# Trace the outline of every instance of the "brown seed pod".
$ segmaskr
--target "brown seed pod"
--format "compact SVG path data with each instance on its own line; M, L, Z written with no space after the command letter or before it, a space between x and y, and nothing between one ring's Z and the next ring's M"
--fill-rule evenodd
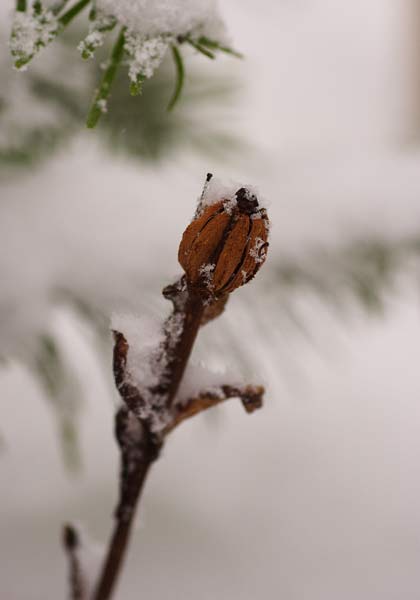
M191 223L184 232L179 249L178 259L186 274L188 284L205 294L213 296L229 293L253 278L265 260L267 254L269 221L265 209L260 208L256 197L242 187L236 194L234 200L221 200L205 208Z

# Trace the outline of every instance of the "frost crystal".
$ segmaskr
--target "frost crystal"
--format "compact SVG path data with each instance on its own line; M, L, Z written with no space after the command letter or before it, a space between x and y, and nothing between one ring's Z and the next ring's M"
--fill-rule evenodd
M108 109L107 108L107 101L104 99L99 99L96 104L101 111L102 113L106 113Z
M232 196L234 197L225 198L224 201L223 205L226 212L227 213L231 215L234 210L237 204L236 194Z
M140 78L151 78L155 71L160 65L169 46L171 40L171 36L159 36L148 38L138 34L131 30L126 33L125 40L125 49L129 57L128 63L129 65L129 78L133 84L138 84Z
M115 17L98 12L94 20L90 22L89 32L85 39L79 43L78 48L84 59L92 58L96 49L103 45L105 38L105 34L115 26L116 22Z
M57 33L58 29L58 24L57 20L51 11L43 10L37 14L17 12L14 18L10 43L11 52L16 60L16 69L24 70L27 64L36 53L40 49L53 40Z
M168 346L169 350L174 349L182 333L185 317L184 313L180 312L174 312L167 321L165 325L165 331L167 338Z
M255 243L254 245L249 251L249 255L254 259L257 264L259 263L263 263L265 259L266 252L265 251L261 252L261 250L266 244L266 243L262 238L258 237L255 239Z
M208 289L211 289L213 286L213 273L215 268L215 264L213 263L209 263L211 264L204 264L200 267L199 272L203 279Z

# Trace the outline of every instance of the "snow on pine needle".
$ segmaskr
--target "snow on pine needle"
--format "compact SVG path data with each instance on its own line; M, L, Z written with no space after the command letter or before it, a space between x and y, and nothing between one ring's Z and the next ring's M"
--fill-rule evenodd
M17 10L14 20L10 42L11 53L15 60L15 67L19 70L26 70L29 62L40 49L48 45L56 36L58 32L59 24L57 19L52 11L43 9L39 3L35 3L31 12Z
M158 36L166 33L175 36L191 35L197 38L201 35L215 35L220 36L224 32L224 27L219 15L216 0L97 0L97 8L107 14L113 14L121 24L143 36Z
M172 54L175 70L175 87L168 104L168 110L173 109L181 95L185 76L184 60L180 49L181 45L188 45L209 59L214 59L217 52L224 52L238 57L241 56L230 47L225 25L219 13L216 0L80 0L70 4L68 0L59 0L46 6L40 1L18 0L10 38L10 48L16 70L25 70L38 52L49 44L81 13L88 19L88 34L77 46L84 60L93 58L97 49L103 46L108 36L115 36L109 58L103 65L103 75L94 96L87 120L87 127L95 127L101 116L107 112L107 104L117 72L122 65L127 67L131 96L141 93L143 82L153 76L168 52Z

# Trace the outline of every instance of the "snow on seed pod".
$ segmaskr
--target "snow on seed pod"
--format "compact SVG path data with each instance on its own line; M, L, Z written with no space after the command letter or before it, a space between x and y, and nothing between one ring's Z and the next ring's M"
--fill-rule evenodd
M247 188L240 188L232 199L222 199L207 207L194 219L184 232L179 249L178 259L186 274L188 285L210 296L217 296L228 293L251 280L265 261L268 247L268 237L269 223L266 210L260 207L257 198Z

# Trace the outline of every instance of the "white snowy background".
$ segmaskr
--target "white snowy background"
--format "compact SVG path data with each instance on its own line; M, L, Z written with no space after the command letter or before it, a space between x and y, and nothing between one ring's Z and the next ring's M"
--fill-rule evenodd
M0 180L0 291L1 353L29 355L35 334L46 325L57 333L84 388L80 430L84 466L80 476L71 476L63 467L52 414L37 383L16 359L0 372L2 454L0 460L0 596L6 600L55 600L66 597L66 566L59 542L61 523L76 518L100 544L107 539L116 491L117 453L111 430L115 396L94 350L95 339L73 312L51 305L51 291L65 287L107 308L152 306L163 284L177 273L176 251L181 233L189 219L206 172L255 184L269 201L273 224L271 258L287 255L300 257L318 247L334 248L349 241L380 235L390 239L417 233L420 227L420 155L415 143L419 127L420 87L416 79L416 23L420 23L416 0L298 0L224 0L222 10L236 46L247 55L243 63L221 58L210 67L241 75L244 87L233 124L252 147L252 153L239 154L228 164L186 152L154 169L103 153L90 132L39 169ZM367 319L355 305L344 318L310 295L301 294L296 301L305 329L292 327L275 298L267 298L270 259L256 282L237 292L226 315L202 332L208 347L235 361L239 353L268 387L265 410L248 417L235 402L183 425L168 442L161 460L153 469L117 598L252 600L256 598L294 600L417 600L420 587L420 339L419 296L415 278L402 275L398 287L387 296L385 315Z

